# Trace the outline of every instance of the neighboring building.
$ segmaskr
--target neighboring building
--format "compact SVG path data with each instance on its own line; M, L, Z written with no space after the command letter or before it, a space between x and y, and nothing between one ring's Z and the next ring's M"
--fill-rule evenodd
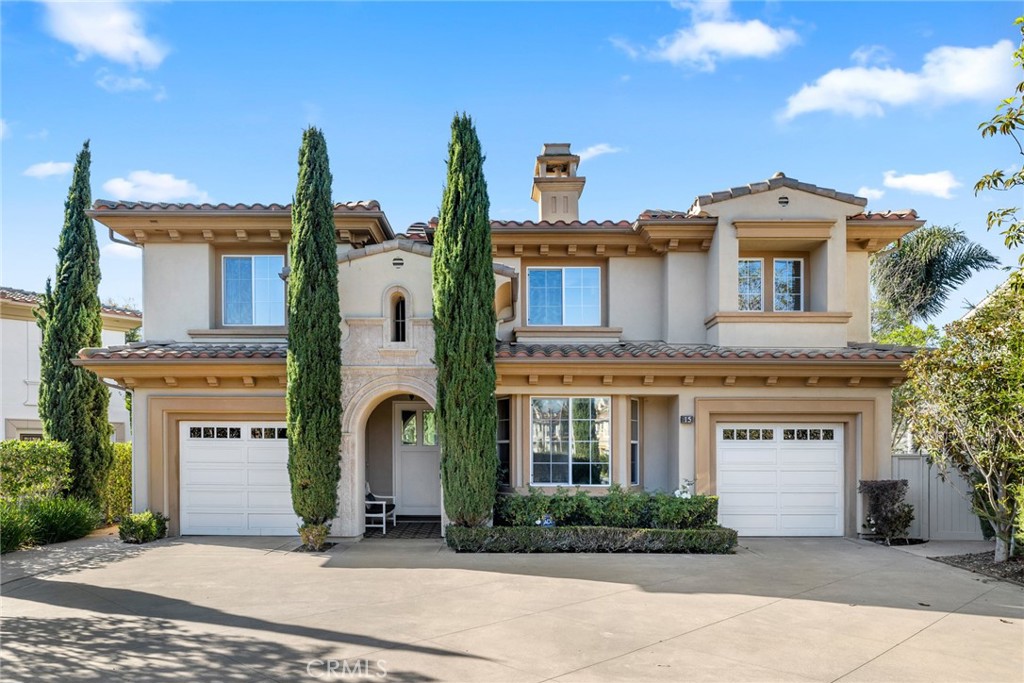
M38 411L38 395L40 380L40 360L41 332L32 313L39 303L40 294L6 287L0 287L0 321L2 325L2 402L0 406L0 421L3 425L3 439L40 440L43 433ZM104 345L121 345L125 344L125 333L142 325L142 315L139 311L111 306L102 306L103 338ZM115 441L130 440L130 416L124 404L124 392L112 388L109 410L109 419L114 428Z
M698 492L720 495L721 521L747 535L856 535L863 517L856 481L890 476L891 388L904 380L900 365L911 350L876 346L870 342L868 256L923 224L914 212L863 213L867 200L783 177L698 197L686 211L645 211L633 221L579 222L578 205L585 182L568 144L548 144L536 161L532 193L540 208L538 221L492 221L496 289L498 450L504 480L515 489L582 486L599 493L611 486L671 491L692 479ZM135 509L157 508L171 516L172 533L294 534L286 469L285 394L286 327L282 278L290 230L289 206L158 204L98 201L90 215L143 248L146 344L82 351L80 364L135 390ZM337 536L355 537L364 532L363 490L396 495L399 515L441 515L439 455L432 409L436 395L431 312L431 226L420 224L396 237L377 202L335 205L343 338L343 429Z

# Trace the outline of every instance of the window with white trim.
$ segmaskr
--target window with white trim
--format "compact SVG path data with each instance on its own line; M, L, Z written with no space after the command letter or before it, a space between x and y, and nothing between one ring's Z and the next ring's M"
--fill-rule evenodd
M531 484L587 486L607 486L610 482L611 402L609 397L531 397Z
M589 267L533 267L527 269L528 297L527 324L531 326L601 326L601 270L599 266Z
M738 311L764 311L763 292L763 260L759 258L741 258L738 262Z
M284 255L225 255L222 264L222 295L223 299L222 320L225 326L283 326L285 322L285 284L279 275L284 267Z
M640 399L631 397L630 402L630 484L635 486L640 484Z
M803 311L803 258L774 258L773 263L773 310L778 311Z

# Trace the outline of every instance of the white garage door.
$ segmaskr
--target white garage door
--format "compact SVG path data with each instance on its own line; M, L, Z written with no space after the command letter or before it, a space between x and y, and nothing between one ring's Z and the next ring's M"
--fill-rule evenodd
M840 424L729 424L717 426L717 489L719 497L719 518L722 525L735 529L743 536L843 536L843 432Z
M191 535L295 535L299 521L292 509L287 464L288 455L287 436L284 423L220 423L182 423L180 437L180 485L181 533Z

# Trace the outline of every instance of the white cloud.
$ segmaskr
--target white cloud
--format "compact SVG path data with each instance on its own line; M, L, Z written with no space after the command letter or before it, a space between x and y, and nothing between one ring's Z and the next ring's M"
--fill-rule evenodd
M116 177L105 182L103 188L113 199L126 200L161 202L192 201L204 202L209 200L209 196L190 181L177 178L171 174L153 172L146 170L130 172L127 178Z
M167 55L167 48L158 41L146 34L143 19L130 3L117 1L107 2L70 2L58 0L45 0L47 29L53 37L74 47L79 60L84 60L95 54L108 60L132 67L156 68Z
M5 139L9 136L10 128L5 119L0 119L0 139Z
M863 186L857 190L856 195L871 200L879 200L884 196L885 192L884 190Z
M55 176L65 175L73 169L73 162L57 162L49 161L34 164L23 171L23 175L40 179Z
M48 129L44 128L34 133L30 133L26 135L27 139L34 140L46 140L49 135Z
M97 74L96 85L108 92L114 93L144 91L152 90L153 85L144 78L136 76L119 76L111 73L105 69L101 69Z
M892 67L860 66L833 69L788 98L786 108L781 114L781 120L790 120L802 114L818 111L827 111L859 117L884 115L886 108L924 102L937 104L965 100L995 101L1014 87L1014 71L1012 63L1013 44L1007 39L990 46L968 48L943 46L926 53L920 72L909 72Z
M615 147L607 143L600 143L586 148L578 153L578 154L582 162L602 155L617 153L623 151L622 148Z
M796 32L787 28L774 28L759 20L740 21L731 19L729 3L704 0L695 2L674 2L673 7L690 12L692 24L659 39L653 48L638 48L621 38L612 38L612 44L632 58L642 57L654 61L665 61L677 66L688 66L703 71L714 71L718 61L731 59L754 58L767 58L779 53L800 40Z
M913 193L924 194L946 199L952 198L951 190L961 186L950 171L943 171L921 174L911 174L897 175L895 171L885 171L883 183L885 187L906 190Z
M865 45L857 48L851 55L851 60L861 66L867 66L871 64L884 64L889 62L892 56L890 51L883 46L877 45Z
M101 248L102 255L121 259L132 260L137 260L141 258L141 249L118 243L109 243Z

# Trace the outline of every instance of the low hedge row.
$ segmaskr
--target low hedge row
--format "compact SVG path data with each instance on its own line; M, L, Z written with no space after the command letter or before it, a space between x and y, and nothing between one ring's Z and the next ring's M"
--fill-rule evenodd
M722 527L697 529L656 529L574 526L552 527L525 526L513 527L465 527L449 526L446 530L446 545L458 552L482 552L505 553L585 552L684 553L721 554L730 552L737 542L737 534L734 530Z
M119 522L131 513L132 505L132 443L113 443L114 460L101 493L101 503L104 516L104 521L108 524Z
M59 494L70 484L71 472L70 468L71 456L70 446L63 442L48 440L31 441L8 440L0 442L0 498L10 501L36 497L51 497Z
M559 526L678 529L708 529L717 527L718 498L714 496L694 496L690 498L679 498L664 492L626 491L614 485L605 496L591 496L584 490L578 489L573 493L560 487L554 494L546 494L532 488L528 495L499 495L496 500L494 520L495 526L532 526L546 514Z

